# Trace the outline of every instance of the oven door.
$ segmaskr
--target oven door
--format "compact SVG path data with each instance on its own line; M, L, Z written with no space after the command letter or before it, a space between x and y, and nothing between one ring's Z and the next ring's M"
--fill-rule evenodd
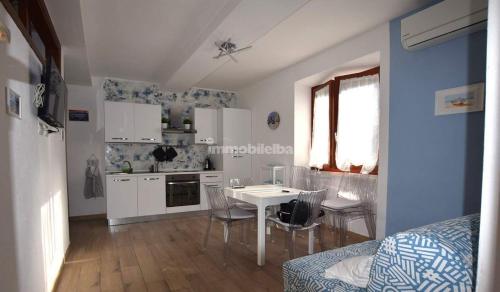
M185 180L181 181L166 181L166 207L174 207L196 205L200 204L200 184L199 180Z

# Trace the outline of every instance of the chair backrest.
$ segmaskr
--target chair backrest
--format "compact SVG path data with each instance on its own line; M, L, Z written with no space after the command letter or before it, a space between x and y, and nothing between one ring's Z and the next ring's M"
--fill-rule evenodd
M231 178L230 179L230 183L231 181L238 182L238 185L243 186L249 186L256 185L251 177L237 178L239 177L233 177Z
M348 199L361 201L368 204L372 206L376 203L377 189L377 176L373 175L360 174L348 173L344 173L342 176L338 192L338 196Z
M292 166L290 172L289 183L289 187L304 190L311 190L311 171L309 168L301 166Z
M326 199L327 189L322 189L324 190L301 192L299 195L293 211L291 215L290 224L295 225L301 225L307 227L314 223L318 217L320 213L321 209L321 203Z
M222 188L223 187L206 185L205 187L211 209L210 210L212 213L217 212L221 212L226 215L229 219L231 218L229 208L229 204L227 200L227 198L224 193L224 189Z

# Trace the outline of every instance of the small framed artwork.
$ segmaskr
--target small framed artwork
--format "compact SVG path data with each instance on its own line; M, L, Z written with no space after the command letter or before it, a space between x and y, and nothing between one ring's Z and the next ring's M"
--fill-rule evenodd
M70 109L69 112L69 116L68 114L69 121L88 122L89 120L89 112L86 110L78 110Z
M445 115L462 113L482 111L484 110L484 82L455 88L436 91L435 96L435 115Z
M7 87L6 88L6 105L7 113L17 118L21 119L21 96L11 89Z
M269 112L267 119L267 123L269 128L273 130L277 129L279 127L280 123L280 116L278 112L274 111L270 113Z

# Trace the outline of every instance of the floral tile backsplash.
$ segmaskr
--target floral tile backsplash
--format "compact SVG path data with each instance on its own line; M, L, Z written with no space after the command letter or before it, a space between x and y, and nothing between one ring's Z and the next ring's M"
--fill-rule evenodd
M179 127L185 118L193 119L194 108L198 107L205 108L213 108L234 107L236 103L236 94L232 92L194 88L185 92L178 92L160 91L158 84L135 81L112 79L105 79L102 88L105 101L145 103L150 104L160 104L162 108L162 117L170 118L173 125ZM105 171L118 171L122 169L124 161L129 160L135 170L147 170L154 162L154 158L151 153L159 145L149 144L138 144L106 143L105 156ZM203 169L203 163L208 154L208 145L194 145L194 136L182 134L164 134L163 143L174 148L179 155L170 162L165 162L159 165L161 170L182 169Z
M120 171L124 166L124 161L130 161L135 171L148 170L155 160L152 153L158 145L150 144L134 144L112 143L107 143L105 151L105 167L106 171ZM176 151L178 155L172 160L174 161L162 162L159 166L160 170L193 169L203 169L203 163L208 154L208 146L204 145L189 145L187 146L177 146L173 147Z
M160 104L161 101L159 97L161 93L158 85L144 82L137 81L121 80L109 79L105 79L102 87L104 94L105 100L110 101L117 101L154 104Z

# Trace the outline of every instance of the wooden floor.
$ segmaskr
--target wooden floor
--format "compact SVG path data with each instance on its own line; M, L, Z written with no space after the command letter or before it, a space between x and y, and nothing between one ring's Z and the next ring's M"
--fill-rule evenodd
M78 221L70 223L71 244L55 291L232 291L283 291L281 264L288 259L288 254L284 249L283 233L279 231L274 232L276 241L272 243L268 238L266 245L267 262L263 268L256 265L256 231L252 228L248 246L240 243L239 226L234 226L231 236L231 251L227 268L223 264L223 256L222 224L214 224L211 233L207 250L203 253L202 242L207 222L207 216L193 216L184 218L168 219L159 221L108 227L104 220ZM297 238L296 256L306 255L307 245L307 233ZM323 233L326 245L329 249L333 248L333 235L325 229ZM351 236L350 243L358 242L365 238ZM317 242L315 251L320 248Z

